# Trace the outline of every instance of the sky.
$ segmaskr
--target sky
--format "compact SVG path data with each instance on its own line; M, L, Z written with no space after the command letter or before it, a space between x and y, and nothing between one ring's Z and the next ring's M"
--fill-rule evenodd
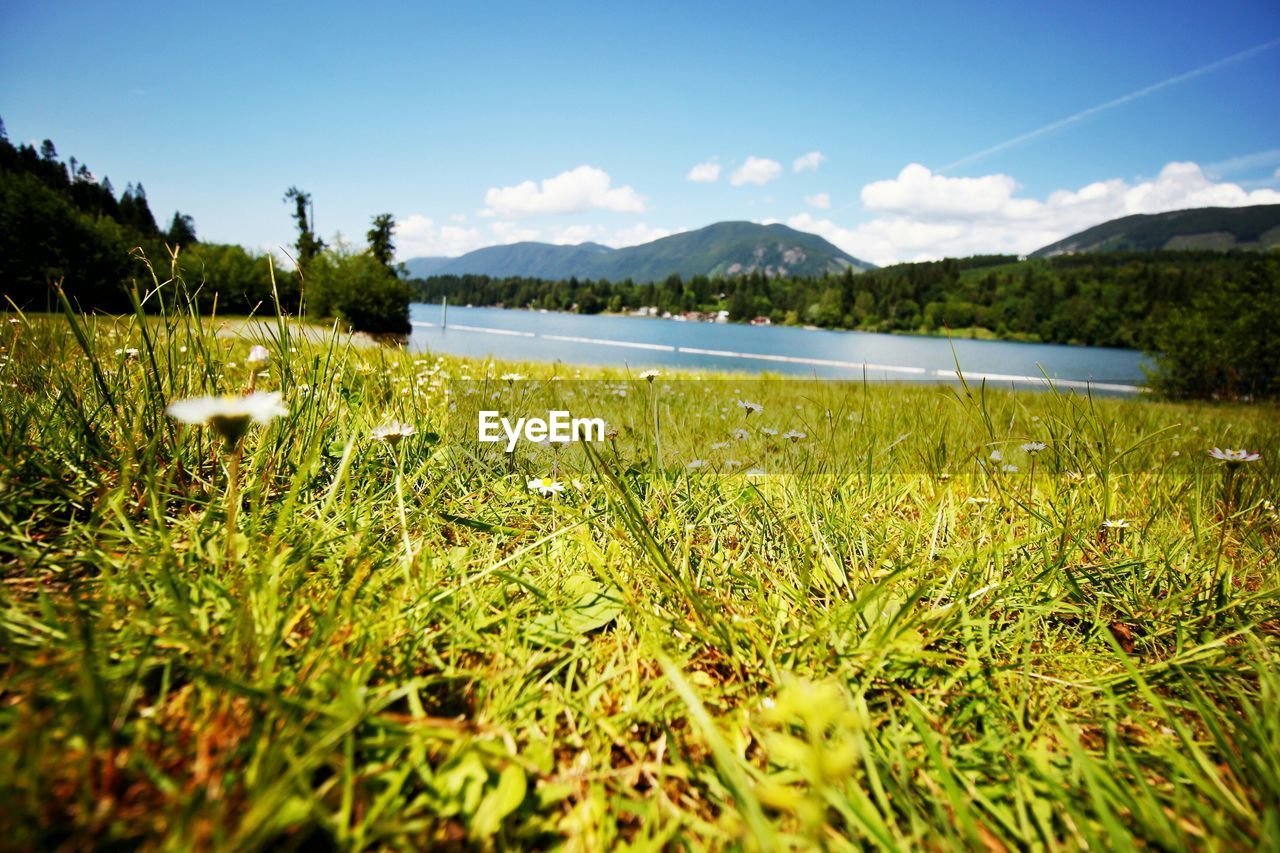
M779 222L823 236L859 258L878 264L985 253L1024 253L1112 217L1200 206L1280 203L1280 2L1044 3L405 3L226 4L15 2L0 3L0 115L13 142L49 140L121 189L140 181L162 225L178 210L194 217L200 238L272 252L296 240L283 192L292 185L313 194L317 231L361 245L374 214L394 213L398 256L450 255L517 240L629 245L724 220Z

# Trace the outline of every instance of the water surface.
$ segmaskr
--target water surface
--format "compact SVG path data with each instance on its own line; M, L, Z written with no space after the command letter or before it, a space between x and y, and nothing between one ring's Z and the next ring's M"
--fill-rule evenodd
M711 371L764 372L830 378L936 382L955 379L957 362L968 380L1023 387L1044 385L1045 374L1066 388L1090 387L1109 393L1133 393L1142 384L1144 357L1137 350L895 335L769 326L683 322L654 318L595 316L498 308L450 307L442 330L440 305L411 304L411 349L456 355L588 365L623 365L638 369L667 366Z

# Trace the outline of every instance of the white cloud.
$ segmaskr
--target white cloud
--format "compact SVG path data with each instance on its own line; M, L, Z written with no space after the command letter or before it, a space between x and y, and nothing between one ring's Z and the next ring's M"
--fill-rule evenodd
M513 222L500 220L490 223L490 229L496 239L496 243L505 244L520 242L533 241L539 239L539 231L535 228L523 227ZM492 245L494 241L489 241L488 245Z
M730 183L735 186L740 186L748 183L752 184L763 185L777 178L782 172L782 165L772 159L749 156L745 162L730 176Z
M551 243L561 245L575 245L587 242L602 242L607 234L607 229L599 225L578 224L565 227L561 229L549 239Z
M809 170L816 170L822 162L827 159L821 152L816 150L807 153L797 158L793 161L793 171L798 172Z
M438 225L431 219L418 213L398 220L394 230L397 256L402 259L421 256L458 256L486 244L477 229L460 227L456 225Z
M1057 190L1043 200L1017 196L1018 186L1013 177L997 174L971 178L953 178L936 174L920 164L908 164L895 179L870 183L862 189L863 206L881 216L850 228L804 213L787 220L790 226L819 234L855 256L880 264L986 253L1025 254L1084 229L1121 216L1208 206L1234 207L1255 204L1280 203L1280 192L1270 189L1247 191L1235 183L1213 183L1196 163L1176 162L1167 164L1155 179L1131 183L1119 178L1096 182L1075 190Z
M602 170L588 165L584 165L541 181L541 185L531 180L512 186L490 188L485 195L487 210L499 216L518 217L540 214L579 213L594 209L636 213L645 211L644 199L630 186L612 188L610 175Z
M670 235L687 231L683 226L672 229L648 226L644 221L631 226L616 229L610 239L604 242L616 248L650 242Z
M720 164L713 159L702 163L697 164L691 168L686 177L688 181L703 183L713 183L719 180L721 169Z
M804 197L805 203L812 207L820 209L828 209L831 205L830 195L824 191L819 193Z
M641 244L687 230L683 227L672 229L648 226L644 221L630 226L613 229L597 224L592 225L586 224L574 225L563 228L550 239L552 243L567 245L575 245L585 242L594 242L616 248Z

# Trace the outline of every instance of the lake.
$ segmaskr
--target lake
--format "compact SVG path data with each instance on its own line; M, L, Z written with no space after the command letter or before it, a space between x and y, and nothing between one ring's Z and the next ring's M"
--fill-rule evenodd
M783 327L687 322L655 318L588 315L497 308L449 307L443 331L440 305L411 304L411 350L465 356L589 365L621 365L639 369L665 366L709 371L762 372L830 378L937 382L955 379L957 361L968 380L1015 387L1044 387L1044 374L1065 388L1090 388L1107 393L1135 393L1144 381L1144 356L1135 350L881 334Z

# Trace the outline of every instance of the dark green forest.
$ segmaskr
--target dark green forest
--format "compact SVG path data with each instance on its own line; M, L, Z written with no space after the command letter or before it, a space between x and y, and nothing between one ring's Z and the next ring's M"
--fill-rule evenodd
M142 183L129 183L118 197L109 177L99 178L73 156L64 162L50 139L38 146L11 144L0 121L0 294L23 310L56 310L56 287L62 287L72 303L82 309L115 312L131 310L131 290L149 291L157 280L164 283L176 271L186 283L198 309L226 314L248 314L263 310L274 312L277 297L282 311L317 318L339 317L355 330L406 335L410 294L394 263L393 219L389 213L374 217L368 237L370 249L358 253L342 245L329 246L310 230L312 197L293 186L283 196L299 232L293 255L298 267L273 273L266 255L254 254L237 245L200 242L193 217L176 210L162 229L151 209Z
M1019 261L1013 256L987 256L898 265L861 273L848 272L817 278L768 278L758 273L736 278L672 277L652 283L444 276L413 281L415 299L434 303L446 296L451 302L593 313L630 311L650 306L669 313L728 311L730 321L743 322L765 316L775 323L880 332L973 335L1042 342L1135 348L1159 355L1162 368L1153 381L1172 397L1274 397L1280 390L1280 354L1273 329L1280 328L1280 255L1274 252L1161 252L1085 254ZM1180 342L1190 336L1217 341L1194 354Z

